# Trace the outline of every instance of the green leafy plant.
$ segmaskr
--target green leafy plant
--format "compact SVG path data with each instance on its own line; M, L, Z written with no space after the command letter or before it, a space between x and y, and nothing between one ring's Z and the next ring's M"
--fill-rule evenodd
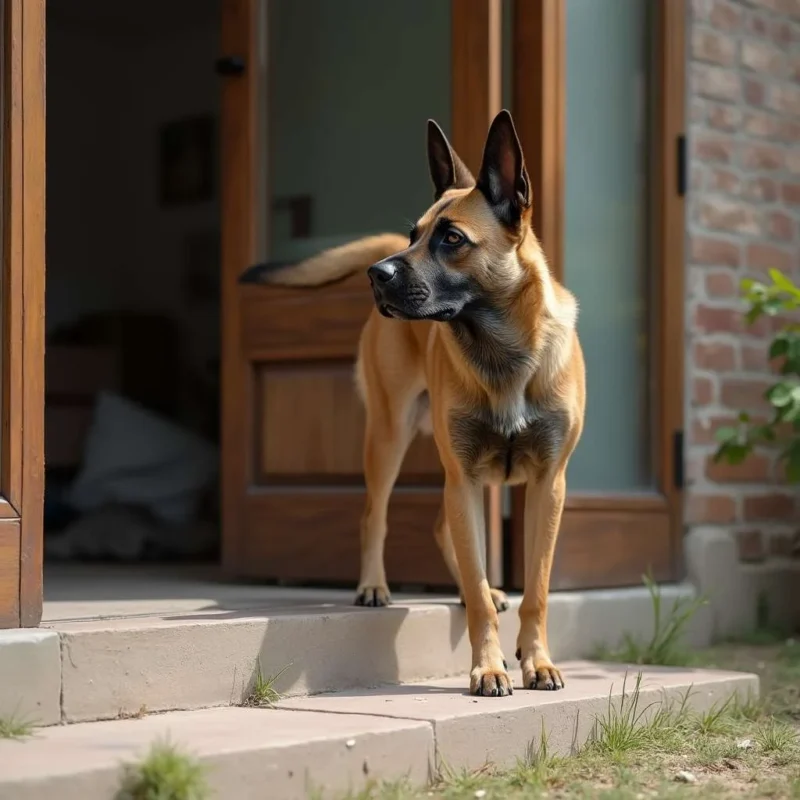
M779 458L785 465L787 479L791 482L800 482L800 322L786 321L775 335L769 350L769 360L780 360L779 373L774 383L765 391L765 397L772 408L772 418L764 422L755 422L747 412L740 412L737 424L719 429L716 435L719 446L714 459L736 465L744 461L757 445L780 442L781 449ZM784 274L774 269L769 271L770 283L748 280L742 282L743 296L749 307L745 317L750 325L763 316L774 317L780 314L790 315L800 307L800 289Z

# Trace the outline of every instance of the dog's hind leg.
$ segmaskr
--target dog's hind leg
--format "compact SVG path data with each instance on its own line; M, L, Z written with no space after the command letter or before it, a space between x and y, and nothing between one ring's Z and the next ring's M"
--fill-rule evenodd
M364 459L366 491L365 506L361 523L361 574L355 604L365 606L384 606L390 603L390 595L384 570L384 545L387 532L387 519L389 499L406 451L414 432L413 427L400 424L389 425L368 415L365 436Z
M414 363L410 353L404 349L402 338L394 343L393 359L391 363L374 358L362 359L359 365L359 378L366 408L366 422L363 457L366 492L365 505L361 522L361 573L355 603L364 606L384 606L389 604L390 596L384 568L384 545L387 532L387 517L389 500L406 452L416 432L419 419L418 406L422 385L422 376L415 374Z
M457 586L462 604L464 604L464 598L462 589L461 580L449 525L448 525L444 508L444 504L441 505L434 530L435 538L447 566ZM501 613L509 608L508 596L501 590L492 588L490 591L496 610Z

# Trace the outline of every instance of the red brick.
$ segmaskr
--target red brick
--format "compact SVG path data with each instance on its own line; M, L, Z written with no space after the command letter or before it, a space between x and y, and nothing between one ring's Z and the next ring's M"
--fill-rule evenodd
M698 264L717 266L737 267L740 263L740 245L724 240L700 235L692 235L690 243L691 261Z
M790 519L795 513L795 497L785 494L771 493L763 495L745 497L743 506L744 512L744 520L749 521Z
M759 107L764 106L766 99L767 92L764 83L757 79L749 77L745 77L742 86L742 90L745 101L749 105ZM735 101L737 97L727 98Z
M755 72L764 73L771 76L782 77L786 68L783 53L773 44L751 40L743 40L741 46L741 62L743 66ZM709 48L712 54L714 49L711 44ZM720 47L722 56L724 48Z
M748 33L761 37L768 38L770 30L770 22L769 18L761 14L751 13L747 15L745 22L745 27Z
M709 103L707 114L705 118L709 127L723 131L732 132L736 132L741 128L742 122L742 113L741 109L735 106Z
M784 164L784 151L778 147L766 144L755 144L751 145L746 145L741 148L741 162L744 167L748 169L763 171L770 170L778 170L783 168Z
M781 240L790 241L794 239L796 230L796 226L793 218L789 215L782 211L771 211L766 214L766 226L767 230L772 237Z
M706 476L711 480L718 483L756 482L764 482L770 477L770 462L765 456L758 453L752 453L740 464L732 465L722 461L714 463L713 456L708 457L706 465Z
M800 174L800 149L795 149L788 150L786 157L786 167L788 171L794 174Z
M696 418L692 421L691 432L691 444L696 445L705 445L716 444L716 433L720 428L730 426L736 424L736 416L727 415L725 416L715 416L703 419Z
M693 318L693 328L695 333L700 334L730 333L735 334L741 334L745 331L752 336L763 336L770 331L770 322L763 318L756 320L752 325L746 322L743 309L738 308L710 306L701 304L696 307Z
M753 136L758 138L773 139L778 139L781 135L781 119L768 113L760 111L748 110L744 115L742 124L743 130L747 135Z
M797 325L797 317L786 314L777 314L769 318L770 326L769 331L773 334L778 332L792 325Z
M736 521L737 514L736 503L733 497L724 494L706 495L700 495L692 493L688 498L686 512L687 522L696 523L728 524Z
M796 16L800 13L800 0L748 0L749 4L777 14L793 15Z
M761 234L761 226L759 217L754 208L748 205L721 198L708 199L702 200L699 206L699 221L703 227L735 233L755 236Z
M790 533L772 533L769 538L769 555L776 557L792 557L798 554L796 537Z
M709 29L694 27L692 34L692 54L694 58L722 66L732 66L736 63L737 51L737 44L736 39Z
M796 82L800 82L800 55L796 54L789 56L788 64L787 66L789 78Z
M729 372L736 369L736 350L732 344L715 342L696 342L693 348L693 358L695 367L699 369L716 372Z
M800 205L800 183L785 183L782 187L782 196L785 203L792 205Z
M742 366L745 371L760 372L766 374L769 370L770 359L769 358L769 346L767 343L761 344L751 344L742 344L741 349Z
M771 384L770 382L759 378L727 378L721 382L721 401L724 406L732 410L750 410L766 407L767 403L764 394Z
M695 376L692 381L692 404L696 406L703 406L711 404L714 400L715 392L715 387L714 383L710 378L703 376Z
M740 194L742 189L741 181L737 174L726 169L715 168L709 169L709 180L708 187L710 191L717 193L727 194L735 196Z
M785 117L781 119L780 126L780 137L783 141L794 144L795 143L800 142L800 121ZM789 160L787 156L787 167Z
M772 203L778 199L779 193L779 187L777 181L768 177L760 177L747 181L742 193L745 198L751 201L756 202Z
M694 313L693 328L695 332L704 334L725 333L739 333L744 329L743 315L740 310L728 307L722 307L698 305Z
M715 29L727 31L737 31L741 25L743 15L739 9L727 0L693 0L692 9L694 18L708 22Z
M734 141L726 137L717 136L701 135L695 139L693 148L694 156L699 160L710 163L730 163L733 159L735 148Z
M800 87L785 84L771 86L767 95L767 104L769 108L782 113L787 113L796 116L800 116Z
M704 285L707 296L714 299L733 298L738 296L739 292L739 285L732 273L728 271L717 270L707 272L705 278Z
M748 268L766 273L770 269L776 269L787 273L793 268L794 257L792 253L772 245L760 243L749 244L746 251L746 263Z
M737 72L721 67L695 63L692 67L692 90L694 94L712 99L734 102L738 101L741 93L741 81Z
M705 168L696 162L691 165L690 187L692 192L699 192L705 187L705 176L706 172Z
M738 546L740 560L747 562L756 562L764 560L766 556L766 550L762 533L756 530L742 531L736 533L736 538Z
M776 43L784 47L800 40L800 30L787 21L779 20L773 22L770 28L770 36Z

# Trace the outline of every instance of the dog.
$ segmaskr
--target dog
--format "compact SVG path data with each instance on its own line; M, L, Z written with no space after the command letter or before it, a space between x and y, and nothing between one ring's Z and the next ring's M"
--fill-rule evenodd
M531 184L512 117L505 109L493 119L476 180L433 120L429 120L427 146L434 201L412 228L408 239L392 233L369 237L334 248L295 265L260 265L247 272L244 281L299 287L320 286L366 269L376 304L361 333L355 379L366 408L364 459L366 499L361 528L361 571L356 600L357 605L384 606L390 602L383 557L389 499L407 448L418 432L432 433L445 473L443 503L433 532L465 605L472 652L470 690L473 695L501 697L514 692L498 637L498 613L508 605L504 594L488 585L485 564L484 485L526 483L524 529L525 580L516 653L525 689L556 690L564 686L563 676L552 660L547 642L547 607L551 567L565 499L567 465L582 432L585 404L585 365L576 331L577 305L574 296L554 279L533 228Z

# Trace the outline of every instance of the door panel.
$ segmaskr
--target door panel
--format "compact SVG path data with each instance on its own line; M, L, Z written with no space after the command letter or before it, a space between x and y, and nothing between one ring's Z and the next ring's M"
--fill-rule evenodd
M35 626L40 622L42 602L43 427L44 381L44 176L45 152L44 103L45 80L44 71L44 0L5 0L0 8L1 43L0 100L2 131L0 138L0 201L2 249L2 305L0 309L0 379L2 423L0 446L0 627Z
M266 40L270 54L267 103L265 82L254 68L226 81L223 92L223 564L230 574L288 581L357 583L359 567L359 531L364 502L362 455L364 412L357 395L353 371L359 335L374 303L364 274L314 290L237 285L238 276L256 260L292 261L327 246L381 230L400 231L431 202L425 143L425 119L431 115L452 132L453 143L476 171L489 121L499 108L499 0L461 0L456 4L431 4L425 0L393 4L362 0L310 0L262 5L256 0L223 0L223 55L243 55L247 64L265 63L257 46ZM432 439L420 438L409 449L390 506L385 552L390 584L451 586L452 582L433 538L433 528L441 502L442 469ZM426 56L412 60L422 71L416 78L395 57L412 51ZM491 507L493 531L500 532L500 507L496 497ZM269 221L266 235L258 236L262 221ZM257 185L265 173L267 187Z
M20 520L12 519L0 521L0 628L7 628L18 627L20 623L19 603L20 599Z

